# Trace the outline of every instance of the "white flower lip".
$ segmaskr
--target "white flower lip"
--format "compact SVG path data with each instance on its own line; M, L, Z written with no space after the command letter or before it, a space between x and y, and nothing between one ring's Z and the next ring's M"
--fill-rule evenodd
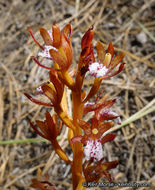
M39 88L38 86L36 90L38 91L36 92L42 92L42 89L40 85Z
M52 58L49 52L50 49L54 49L56 51L58 50L54 47L50 45L45 45L44 48L44 50L40 52L38 52L38 56L45 58L52 59ZM53 30L48 30L48 33L51 39L53 40L52 31Z
M39 95L43 94L43 91L41 86L40 86L36 88L36 92L35 95Z
M91 64L90 63L88 70L89 68L89 71L90 75L91 75L97 78L105 76L106 72L107 74L108 69L109 68L107 68L101 64L97 63L99 62L95 62Z
M95 104L94 102L86 102L84 105L84 107L91 106Z
M87 144L84 149L84 153L86 161L87 160L91 160L89 159L93 158L98 161L100 161L103 157L103 152L102 145L100 140L89 140L88 139Z
M53 49L53 50L57 51L58 50L54 47L49 45L50 46L45 45L44 48L45 49L41 52L38 52L38 56L45 58L51 59L52 58L49 52L49 50Z

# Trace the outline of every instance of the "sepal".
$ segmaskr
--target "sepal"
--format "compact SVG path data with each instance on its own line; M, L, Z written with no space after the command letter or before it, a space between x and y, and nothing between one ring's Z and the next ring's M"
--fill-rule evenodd
M114 48L112 44L112 42L110 42L107 50L108 51L106 52L111 54L111 60L113 58L114 54L115 53Z
M51 45L52 47L53 43L53 39L51 37L53 36L50 36L49 32L45 29L44 28L40 28L40 33L43 39L45 44L47 45Z
M117 164L118 166L118 162L117 160L110 162L103 162L104 158L102 159L98 162L94 163L93 160L85 161L83 164L83 172L87 183L90 182L98 182L101 177L104 176L104 178L108 180L110 182L114 181L113 180L113 179L110 173L109 172L110 169L116 168Z
M99 63L102 64L104 63L105 56L105 52L106 53L104 48L101 42L99 40L96 45L97 54L97 58Z
M49 112L47 110L46 115L46 120L44 121L36 120L36 123L38 127L40 130L40 132L37 128L31 121L30 124L33 129L34 129L37 134L46 139L53 142L54 141L56 141L56 139L59 134L61 130L62 124L62 123L61 121L59 125L58 123L58 119L56 115L51 116Z
M37 179L33 178L32 181L32 185L31 183L30 187L35 188L39 190L57 190L57 189L54 184L50 183L49 180L49 176L47 173L44 177L42 174L42 171L39 169L38 168L37 175Z
M101 139L101 143L104 144L106 143L114 140L116 136L115 134L108 134L106 135Z
M52 28L53 41L53 45L55 48L59 48L61 41L61 33L60 29L56 23L57 22L54 22Z
M34 98L30 95L28 93L24 93L25 96L31 101L36 104L49 107L53 107L53 104L49 103L43 102Z
M90 47L91 44L93 39L94 35L93 27L89 28L89 29L84 35L81 41L81 48L82 50L87 47Z
M41 45L40 44L35 38L31 27L27 27L27 29L29 32L34 42L43 50L44 50L44 47Z

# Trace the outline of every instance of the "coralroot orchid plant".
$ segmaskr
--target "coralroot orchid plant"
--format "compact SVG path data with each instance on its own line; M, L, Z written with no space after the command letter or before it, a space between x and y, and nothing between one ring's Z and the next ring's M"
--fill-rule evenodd
M57 24L54 22L51 30L48 31L43 28L40 28L40 33L44 42L44 46L42 45L36 40L30 27L28 29L34 41L39 47L41 50L37 55L52 61L51 67L43 66L36 57L32 56L32 59L41 67L49 71L49 81L44 83L37 88L37 93L34 95L45 95L49 100L49 102L44 102L35 98L27 93L25 93L28 99L29 99L36 104L49 107L54 108L55 114L51 115L47 110L44 121L36 120L37 127L34 123L30 122L32 128L42 137L50 141L51 144L57 155L64 161L71 166L72 176L73 190L81 190L87 188L82 185L89 182L98 182L103 175L107 181L112 181L113 179L109 172L109 170L116 167L118 163L117 160L108 162L104 160L106 156L103 151L103 145L107 142L114 140L115 134L105 134L114 124L113 120L120 117L119 115L112 111L111 108L116 100L107 100L106 96L101 97L98 95L93 104L89 101L98 93L102 80L112 77L120 73L123 69L125 63L121 63L125 53L121 53L114 58L114 49L112 43L110 43L106 52L102 44L99 40L96 45L97 55L97 61L95 58L92 42L94 35L93 26L83 35L81 42L81 53L79 58L79 62L76 69L71 70L70 67L72 63L73 53L71 39L73 30L70 24L66 25L61 32ZM61 131L62 123L68 128L68 141L73 153L72 161L59 144L57 138ZM56 187L47 180L43 181L35 179L31 186L42 190L47 189L56 189ZM65 87L68 87L72 93L72 104L73 108L72 113L72 119L66 111L67 104ZM93 85L87 94L83 88L83 84L86 74L86 73L94 78ZM89 112L94 112L94 115L89 123L83 120L83 116Z

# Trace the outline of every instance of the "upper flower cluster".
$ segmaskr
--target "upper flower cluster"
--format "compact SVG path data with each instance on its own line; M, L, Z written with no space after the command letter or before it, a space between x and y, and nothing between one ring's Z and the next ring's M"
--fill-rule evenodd
M101 42L98 41L96 45L97 55L97 62L95 59L92 42L94 36L94 32L92 27L86 32L81 41L81 49L82 49L80 57L77 72L76 70L68 71L70 66L72 63L73 54L72 47L71 39L72 35L72 28L70 24L66 25L61 32L57 24L54 22L51 30L47 30L43 28L40 28L40 33L43 39L45 45L42 45L36 40L30 27L27 28L36 44L40 47L42 51L38 53L38 56L53 60L53 67L49 67L42 65L36 57L32 56L32 59L40 66L46 69L50 70L50 83L43 84L40 88L40 92L49 98L52 103L53 104L45 103L35 99L31 96L26 93L25 94L30 100L38 104L46 106L55 106L56 104L60 104L63 92L64 84L68 86L72 90L80 92L82 88L83 82L86 72L88 72L91 76L95 77L94 83L90 91L87 96L83 100L84 104L92 97L96 94L99 89L102 80L116 75L121 72L124 67L125 63L121 63L125 53L121 53L114 58L114 49L112 43L109 44L107 51L106 52ZM76 73L75 78L75 82L72 76ZM104 113L108 111L104 109ZM119 65L118 69L115 68ZM38 92L35 94L39 94Z
M72 28L70 24L66 25L62 31L61 33L60 29L56 23L54 23L51 30L47 31L46 29L42 28L40 28L40 33L44 41L45 45L43 46L36 40L30 27L28 27L28 30L36 44L40 47L42 51L38 53L38 57L39 56L46 58L51 59L57 64L57 68L60 69L67 70L69 67L71 65L73 56L72 55L72 47L71 40L72 32ZM38 63L39 61L37 62L36 59L34 60ZM42 66L45 68L47 67Z
M82 39L81 44L81 48L82 50L78 66L80 70L81 68L81 74L83 74L87 72L87 70L90 74L96 78L106 79L116 75L121 72L124 67L124 64L126 63L121 63L122 60L125 55L122 51L119 55L118 54L115 58L114 55L115 52L112 43L109 44L107 51L104 48L103 44L99 41L98 41L96 45L97 55L97 61L95 61L95 57L94 55L92 42L94 35L93 28L91 27L85 34ZM119 64L119 68L116 71L114 70Z
M123 68L125 63L121 63L122 59L124 58L125 54L122 52L118 55L115 57L114 56L114 48L111 42L108 47L107 52L105 50L101 42L98 41L96 46L97 52L97 56L98 62L93 62L93 63L89 65L89 69L88 69L91 75L97 78L101 77L103 79L109 78L116 75L121 72ZM118 66L119 64L119 66L118 70L114 71L114 69Z

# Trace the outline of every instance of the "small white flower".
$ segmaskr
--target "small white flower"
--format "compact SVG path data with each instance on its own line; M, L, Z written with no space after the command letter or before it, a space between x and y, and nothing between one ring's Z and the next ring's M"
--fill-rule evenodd
M102 145L100 140L89 140L88 139L87 144L84 149L84 153L86 160L91 160L89 159L93 158L98 161L102 159L103 157L103 152Z
M56 51L58 50L54 47L49 45L48 46L46 45L45 44L44 49L42 52L38 52L38 56L42 56L40 57L51 59L51 56L49 52L50 49L54 49Z
M91 75L97 78L102 77L107 73L108 69L104 66L103 65L98 63L99 62L95 62L91 64L90 63L88 70L89 68L89 71L90 75Z

